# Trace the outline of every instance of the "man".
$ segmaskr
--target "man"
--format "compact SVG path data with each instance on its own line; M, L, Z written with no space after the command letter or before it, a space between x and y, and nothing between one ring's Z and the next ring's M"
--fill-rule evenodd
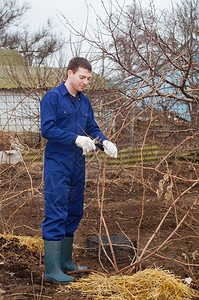
M41 128L42 136L48 140L46 145L44 161L44 181L45 217L42 225L44 244L45 266L45 278L58 282L66 283L74 279L73 277L65 274L62 270L71 270L86 269L86 267L77 267L74 263L72 259L73 239L74 233L78 226L83 214L84 191L85 175L85 154L95 150L96 148L94 139L98 138L99 142L97 146L107 154L113 157L117 158L117 149L115 145L106 138L100 130L94 118L93 110L87 97L82 92L89 82L91 77L92 69L91 65L86 59L79 57L71 59L67 68L67 80L57 87L47 92L41 101Z

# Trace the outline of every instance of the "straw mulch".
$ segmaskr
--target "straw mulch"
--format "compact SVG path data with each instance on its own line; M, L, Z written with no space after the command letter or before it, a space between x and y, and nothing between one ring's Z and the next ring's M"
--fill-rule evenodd
M9 234L0 234L0 238L2 238L6 240L5 245L10 243L12 242L16 245L18 245L22 247L24 246L25 247L31 252L39 252L43 250L43 241L40 237L34 236L36 237L24 236L20 236Z
M70 286L75 290L81 291L85 295L90 295L94 300L99 299L109 299L120 300L124 299L149 300L178 300L193 299L194 295L194 291L190 289L187 285L183 283L181 279L177 278L172 274L169 271L156 268L146 269L143 271L139 271L132 276L126 275L109 276L96 274L92 274L86 278L82 278L76 282L71 283Z

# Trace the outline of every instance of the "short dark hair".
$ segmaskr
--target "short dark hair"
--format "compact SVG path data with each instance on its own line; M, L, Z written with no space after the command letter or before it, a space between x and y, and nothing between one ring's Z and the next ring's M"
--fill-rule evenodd
M76 73L79 67L85 68L86 69L90 71L91 73L92 71L92 67L89 61L86 59L82 57L76 57L72 58L69 62L67 69L68 72L68 70L72 70L74 74L75 73Z

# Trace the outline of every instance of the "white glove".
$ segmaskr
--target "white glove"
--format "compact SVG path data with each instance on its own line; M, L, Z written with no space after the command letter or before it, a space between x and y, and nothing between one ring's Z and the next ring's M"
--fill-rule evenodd
M82 148L83 150L83 155L84 155L92 151L96 150L96 147L93 140L92 141L89 137L85 136L78 136L75 141L75 142L77 146Z
M111 142L107 140L104 140L103 143L104 148L104 152L108 155L112 157L117 158L117 155L118 151L116 145Z

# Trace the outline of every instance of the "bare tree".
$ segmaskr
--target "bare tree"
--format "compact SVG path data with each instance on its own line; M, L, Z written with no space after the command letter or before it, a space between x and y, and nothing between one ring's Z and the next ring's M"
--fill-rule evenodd
M62 48L63 42L58 34L53 34L52 25L49 19L46 25L34 32L33 32L27 27L20 30L20 29L15 30L15 26L19 24L23 17L30 7L25 1L21 6L17 2L17 0L4 0L0 5L0 32L1 38L0 43L0 47L10 50L13 49L17 49L23 56L26 62L30 65L40 65L45 63L46 59L56 52Z
M138 102L144 107L152 105L155 96L157 101L155 108L163 108L172 111L190 121L191 119L193 127L198 128L199 99L198 94L192 90L196 90L196 86L198 82L197 74L198 54L198 15L199 4L198 0L190 0L182 1L178 4L173 6L172 11L158 12L152 3L149 7L144 9L136 0L134 0L132 5L127 7L121 6L116 0L117 6L110 1L110 9L105 8L107 17L105 21L98 15L98 20L99 24L97 29L91 28L85 32L81 32L74 28L66 21L66 26L82 39L86 40L96 51L95 59L98 61L103 59L112 78L120 82L129 83L129 91L136 87L141 86L138 94L131 93L131 100Z
M24 2L21 6L17 4L17 1L15 0L2 0L2 2L0 4L0 30L1 38L10 27L10 26L18 24L18 23L30 7L28 4L29 3Z

